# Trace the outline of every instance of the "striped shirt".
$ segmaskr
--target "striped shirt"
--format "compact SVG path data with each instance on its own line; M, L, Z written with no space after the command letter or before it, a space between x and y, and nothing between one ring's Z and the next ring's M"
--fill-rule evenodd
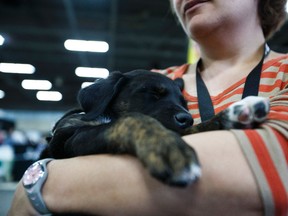
M256 179L265 209L265 215L270 216L288 216L288 55L286 55L267 62L263 64L259 89L259 96L268 97L270 100L270 111L268 116L268 120L256 129L239 130L233 129L231 131L236 137L248 161ZM212 101L214 108L216 114L226 108L232 103L241 100L242 95L246 78L245 77L232 85L216 96L211 96ZM188 102L188 107L196 124L201 122L198 106L198 102L197 95L191 95L183 89L183 94ZM168 76L173 79L180 78L186 73L189 66L187 63L181 66L167 68L159 72Z

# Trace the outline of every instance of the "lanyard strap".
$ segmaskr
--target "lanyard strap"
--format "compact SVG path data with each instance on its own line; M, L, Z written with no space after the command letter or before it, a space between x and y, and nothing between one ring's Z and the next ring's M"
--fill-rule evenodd
M200 74L199 67L201 63L201 59L197 62L196 69L196 83L197 91L198 103L201 120L202 122L211 119L215 114L213 105L210 94ZM242 99L248 96L257 96L259 91L259 86L261 75L262 68L265 57L269 54L270 50L269 46L265 43L265 49L263 55L263 56L260 61L256 66L249 74L246 79L242 96Z

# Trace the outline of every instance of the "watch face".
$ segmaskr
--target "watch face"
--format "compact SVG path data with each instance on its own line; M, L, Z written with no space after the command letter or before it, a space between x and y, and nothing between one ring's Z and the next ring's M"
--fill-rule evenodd
M26 188L27 187L34 185L38 180L38 179L42 177L44 173L44 171L40 163L36 162L37 163L32 164L25 172L23 176L23 184Z

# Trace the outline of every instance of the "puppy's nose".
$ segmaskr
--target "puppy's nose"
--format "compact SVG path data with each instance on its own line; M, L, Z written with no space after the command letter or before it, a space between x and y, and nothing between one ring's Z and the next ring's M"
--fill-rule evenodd
M179 113L178 113L174 116L176 124L181 128L187 128L192 126L194 121L193 120L193 119L190 113L186 113L183 112Z

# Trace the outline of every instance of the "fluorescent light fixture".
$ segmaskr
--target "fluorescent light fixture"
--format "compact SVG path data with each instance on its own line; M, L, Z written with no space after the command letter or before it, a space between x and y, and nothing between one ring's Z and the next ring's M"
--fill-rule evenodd
M5 92L1 90L0 91L0 99L3 99L5 96Z
M64 42L64 45L67 50L74 51L93 52L99 52L104 53L108 51L109 50L109 46L107 42L101 41L96 41L78 40L69 39Z
M1 34L0 37L0 46L4 44L5 39Z
M52 85L50 81L46 80L32 80L26 79L24 80L23 80L21 84L24 89L31 90L48 90L52 88Z
M97 68L81 67L77 67L75 70L75 74L80 77L97 78L107 78L109 74L109 71L107 69L103 68Z
M56 91L38 91L36 95L37 99L41 101L60 101L62 98L62 94L60 92Z
M84 88L89 86L93 84L95 82L83 82L81 86L81 88Z
M10 63L9 63L0 63L0 71L4 73L10 73L27 74L33 74L35 71L35 67L33 65L29 64Z
M286 11L288 14L288 1L286 4Z

